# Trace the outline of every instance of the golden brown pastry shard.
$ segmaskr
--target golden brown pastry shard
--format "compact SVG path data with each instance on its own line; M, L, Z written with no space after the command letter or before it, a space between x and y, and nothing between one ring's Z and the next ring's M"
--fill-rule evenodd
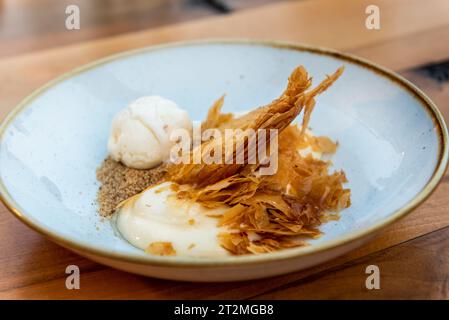
M343 73L343 68L339 68L335 73L328 77L315 88L309 91L311 80L303 67L298 67L291 74L287 88L280 97L268 105L257 109L243 116L235 118L228 114L221 114L223 96L212 106L203 125L207 128L215 128L221 131L228 129L279 129L278 160L278 169L274 174L263 176L257 174L258 165L246 162L239 164L183 164L169 168L170 179L181 184L191 185L181 194L209 208L213 208L225 205L230 207L219 220L219 226L227 228L228 232L224 232L219 235L221 245L233 254L256 254L270 252L286 248L306 245L305 239L318 237L321 233L317 228L321 223L338 217L338 212L350 205L350 190L343 187L347 176L342 172L329 173L330 162L316 159L309 155L304 157L298 153L298 149L309 147L313 150L324 153L334 153L338 145L326 137L314 137L306 132L311 113L315 104L315 97L327 89ZM305 110L302 128L290 124L303 109ZM202 147L221 143L224 151L228 141L211 140L203 143ZM236 156L234 147L233 154L224 154L225 159ZM231 143L240 143L238 135ZM197 148L193 153L201 151ZM248 143L243 145L248 148Z
M201 128L203 130L214 128L218 128L222 125L232 120L233 119L233 115L234 114L230 113L225 114L221 113L221 109L224 103L224 99L225 97L224 95L221 97L216 101L214 103L210 109L209 108L208 114L206 120L202 123Z
M303 66L298 66L289 77L287 87L280 97L269 104L254 110L245 115L235 118L229 115L224 115L220 113L224 97L220 98L212 107L204 124L206 128L216 128L223 133L224 129L238 129L242 130L253 129L256 133L258 129L275 129L280 132L292 122L305 107L307 112L304 116L304 125L307 125L314 103L314 97L327 89L343 72L343 68L339 68L336 72L311 91L305 92L311 85L311 80ZM210 185L235 174L248 164L248 135L236 135L230 140L222 140L212 139L195 148L190 156L190 163L174 165L169 168L169 179L180 184L190 184L200 187ZM194 159L204 159L205 153L219 149L223 151L220 163L194 163ZM243 163L236 163L237 152L243 153L244 157ZM236 145L244 145L243 149L237 150ZM233 144L227 148L226 144Z

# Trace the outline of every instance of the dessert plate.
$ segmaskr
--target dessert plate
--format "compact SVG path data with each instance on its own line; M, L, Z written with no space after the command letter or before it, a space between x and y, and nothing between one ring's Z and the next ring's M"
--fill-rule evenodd
M310 267L345 253L367 241L384 228L411 211L428 197L443 176L448 160L448 130L437 107L414 85L394 73L365 60L328 49L282 42L222 40L171 44L146 48L114 55L79 68L62 76L36 91L23 101L9 114L0 127L0 186L1 198L14 215L26 224L61 245L97 262L134 273L168 279L196 281L220 281L243 280L273 276ZM119 237L110 221L99 218L95 200L98 187L94 171L107 155L106 145L112 117L119 110L138 97L156 94L169 98L188 111L193 120L203 120L211 103L226 92L225 112L240 112L265 104L278 96L285 86L288 75L299 64L304 65L317 83L340 66L345 65L345 72L332 88L318 98L311 124L315 134L328 136L339 141L340 146L333 158L334 169L345 169L352 192L352 206L341 213L341 219L322 225L323 237L311 241L308 247L288 249L268 254L217 258L167 257L150 256L135 248Z

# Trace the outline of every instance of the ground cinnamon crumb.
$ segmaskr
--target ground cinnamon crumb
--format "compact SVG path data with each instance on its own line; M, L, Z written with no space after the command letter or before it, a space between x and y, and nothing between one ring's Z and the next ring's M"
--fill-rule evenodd
M146 252L150 254L162 256L175 256L176 252L173 247L171 243L172 242L152 242L145 251Z
M188 250L189 250L193 249L196 245L197 244L193 243L188 246Z
M193 219L189 219L188 221L189 225L194 225L195 224L195 220Z
M107 157L97 170L97 179L101 184L100 188L97 195L97 199L99 206L99 211L102 216L109 216L114 213L117 205L122 201L142 191L147 187L160 181L166 172L166 166L164 165L151 169L144 170L128 168L128 167Z

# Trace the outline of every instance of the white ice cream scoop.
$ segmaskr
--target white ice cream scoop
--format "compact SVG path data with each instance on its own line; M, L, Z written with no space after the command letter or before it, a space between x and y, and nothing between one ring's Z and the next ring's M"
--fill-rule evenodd
M173 130L178 129L186 129L191 135L192 127L192 123L187 112L179 107L175 102L158 96L146 96L138 99L122 110L114 117L110 135L108 142L108 150L110 155L114 160L119 161L131 168L144 169L152 168L169 159L171 147L176 143L170 140L170 136Z

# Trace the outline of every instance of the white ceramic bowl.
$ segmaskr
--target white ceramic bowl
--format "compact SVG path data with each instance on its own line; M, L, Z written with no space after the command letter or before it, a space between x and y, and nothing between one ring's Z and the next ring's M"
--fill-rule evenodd
M199 281L224 281L260 278L286 273L312 266L340 255L360 245L384 227L404 216L423 201L434 189L444 173L448 159L447 130L440 112L422 92L400 76L364 60L327 49L275 42L227 41L208 41L151 47L112 56L90 64L66 74L33 93L16 107L5 120L0 129L0 190L3 201L20 220L59 244L93 260L122 270L160 278ZM311 246L285 250L270 254L213 259L180 257L156 257L144 254L116 235L108 221L102 222L98 215L95 199L98 186L94 171L107 154L106 145L111 119L116 112L138 97L145 95L158 94L173 100L188 111L194 120L203 120L211 103L223 93L227 93L225 111L242 111L262 105L277 97L285 86L288 75L298 64L304 64L316 83L342 65L346 66L345 73L330 90L318 98L311 124L316 134L329 136L340 141L340 147L333 159L336 169L345 169L352 192L352 206L343 212L340 220L323 225L324 236L310 242Z

